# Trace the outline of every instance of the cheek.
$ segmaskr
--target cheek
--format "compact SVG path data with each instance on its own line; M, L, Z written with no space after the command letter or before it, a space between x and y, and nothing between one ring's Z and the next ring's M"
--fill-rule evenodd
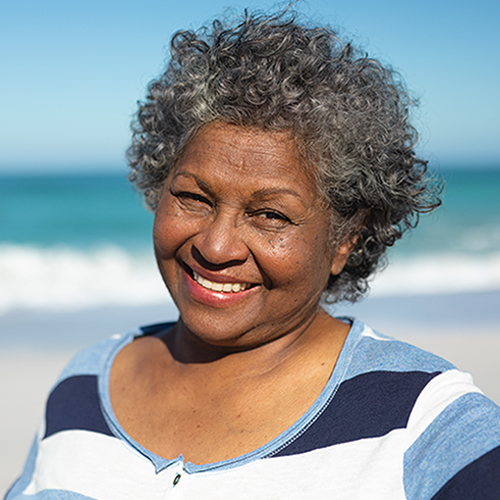
M299 288L317 288L311 284L319 284L320 289L327 281L330 275L330 269L331 261L330 257L331 251L327 239L315 234L299 234L285 236L276 236L267 240L268 247L267 258L268 264L267 268L274 271L273 281L283 284L291 284Z
M158 258L166 259L173 256L176 250L188 236L186 225L179 223L177 213L163 213L155 217L153 228L153 241L156 254Z
M165 259L172 257L175 253L198 229L198 224L192 218L186 217L176 204L174 199L167 194L161 201L156 212L153 227L153 241L157 257Z

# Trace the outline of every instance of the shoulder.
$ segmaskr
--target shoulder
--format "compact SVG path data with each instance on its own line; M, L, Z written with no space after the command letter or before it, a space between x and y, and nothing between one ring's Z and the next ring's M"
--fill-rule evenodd
M170 326L170 322L137 328L124 335L115 335L108 339L95 344L75 355L63 371L49 395L46 408L46 426L44 436L47 437L62 430L77 429L93 431L112 435L102 409L107 403L109 374L113 361L118 353L135 339L142 336L152 335L164 328Z
M73 357L63 371L49 394L45 412L45 428L42 435L44 440L62 431L77 430L86 430L108 435L112 434L102 412L101 391L100 385L104 382L106 373L114 357L122 348L133 340L136 335L140 335L140 329L122 336L117 335L86 348Z
M124 334L116 334L102 341L98 342L79 352L72 358L63 371L56 382L55 387L68 378L81 376L97 376L103 373L110 359L114 358L115 355L128 344L138 337L153 335L163 329L172 327L175 323L160 323L138 327L133 329Z
M362 394L370 409L365 416L378 415L378 419L385 423L384 431L389 432L398 427L404 428L404 468L403 479L407 498L438 499L500 498L500 408L490 400L475 386L471 375L459 370L453 365L440 357L403 342L384 336L360 323L360 333L341 387L350 388L350 393Z
M439 374L456 368L453 364L436 355L404 342L380 333L361 322L354 320L351 342L352 342L350 363L345 378L351 378L364 373L386 371L401 373L407 373L417 372Z
M56 385L65 379L75 376L84 375L96 375L101 372L108 358L117 350L137 336L141 334L140 328L123 335L114 335L107 339L96 343L80 351L73 356L62 372L57 381Z
M463 500L472 498L493 499L500 498L500 408L473 386L471 380L462 379L461 383L451 371L447 376L437 378L426 387L417 401L408 422L408 447L404 455L405 487L409 498L426 498Z
M124 335L117 335L86 348L73 357L63 371L50 392L46 405L44 418L21 476L8 493L6 500L21 498L25 495L44 495L46 490L55 488L54 478L51 471L67 471L76 463L83 463L82 456L88 453L90 457L95 457L99 450L122 450L106 410L109 405L106 388L107 382L106 376L117 353L136 338L143 335L154 334L160 326L164 327L168 324L137 328ZM84 498L75 494L73 498Z
M394 429L406 427L413 409L427 386L435 379L441 380L444 375L445 392L453 393L455 380L460 386L461 391L477 391L470 381L470 376L460 372L449 362L433 354L406 343L376 332L362 322L354 321L352 328L337 366L339 379L339 386L335 397L338 405L341 401L347 408L360 407L355 411L355 415L364 415L361 425L366 426L369 421L374 428L369 432L381 435Z
M403 342L382 335L360 322L355 321L332 376L335 388L313 423L292 442L278 452L278 456L292 456L322 450L323 461L337 467L359 470L358 476L366 479L366 483L376 489L385 481L402 488L408 500L463 500L472 498L493 499L500 498L500 408L482 394L473 383L471 376L440 357Z

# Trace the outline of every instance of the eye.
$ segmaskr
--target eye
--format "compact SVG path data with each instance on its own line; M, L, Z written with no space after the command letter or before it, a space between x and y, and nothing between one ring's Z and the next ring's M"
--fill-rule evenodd
M205 197L199 194L185 191L176 192L170 189L170 193L176 198L185 203L190 205L199 203L208 205L209 207L213 206L212 202Z
M291 223L291 220L286 216L280 212L273 210L263 210L251 214L254 221L258 224L264 227L274 229L278 229L283 227Z
M275 220L290 221L287 217L282 214L281 214L277 212L267 211L265 212L261 212L259 215L269 220Z

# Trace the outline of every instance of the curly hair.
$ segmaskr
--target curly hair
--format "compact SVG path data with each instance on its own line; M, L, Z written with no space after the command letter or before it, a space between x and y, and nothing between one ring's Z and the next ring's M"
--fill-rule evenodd
M419 214L431 211L440 204L438 184L427 173L427 163L417 157L414 150L418 134L409 121L409 109L415 105L396 72L347 43L342 42L334 30L326 26L310 26L300 21L296 13L289 9L274 15L244 13L243 19L234 23L215 20L211 26L195 31L179 31L172 38L170 59L164 73L150 84L145 102L141 103L135 120L132 125L133 139L127 155L131 171L128 177L143 194L149 210L155 210L165 181L183 146L202 127L214 121L271 131L287 131L294 137L307 165L313 165L319 191L332 211L332 246L349 237L353 243L353 250L340 274L331 276L324 294L328 301L355 300L366 292L368 278L382 262L384 253L408 229L417 225Z

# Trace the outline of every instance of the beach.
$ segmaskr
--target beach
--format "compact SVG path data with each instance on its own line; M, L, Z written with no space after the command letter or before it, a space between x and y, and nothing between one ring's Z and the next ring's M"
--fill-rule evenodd
M0 494L4 493L20 472L43 413L44 402L51 387L72 355L83 348L114 334L123 334L141 325L176 320L177 314L156 267L151 242L152 215L144 210L140 199L121 174L97 175L5 176L0 183L0 213L3 217L0 241L0 389L2 408L0 414ZM440 355L474 376L475 383L493 400L500 403L500 243L500 170L482 171L472 169L445 174L448 180L443 208L421 221L418 228L388 252L389 267L370 283L372 296L356 304L329 308L331 314L357 317L379 332L403 340Z
M176 319L177 313L170 301L164 304L140 307L107 307L64 312L14 310L0 317L0 396L4 407L0 415L0 494L4 493L20 473L43 413L44 403L50 388L65 365L74 353L88 345L117 333L123 333L139 325ZM500 303L500 292L407 297L371 298L353 306L338 306L333 313L358 317L379 331L435 353L447 359L463 370L472 373L476 384L495 402L500 403L500 365L498 361L500 353L500 312L495 305Z

